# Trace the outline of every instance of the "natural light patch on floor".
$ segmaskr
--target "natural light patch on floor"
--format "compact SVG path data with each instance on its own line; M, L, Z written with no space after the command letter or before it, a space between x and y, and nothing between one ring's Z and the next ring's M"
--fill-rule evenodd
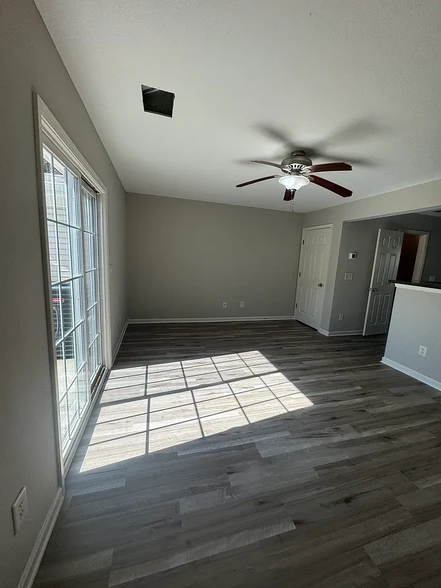
M311 406L312 402L282 373L257 350L249 352L130 368L112 371L101 399L90 442L81 468L82 472L163 450L170 451L180 445L232 429L241 428L259 421Z

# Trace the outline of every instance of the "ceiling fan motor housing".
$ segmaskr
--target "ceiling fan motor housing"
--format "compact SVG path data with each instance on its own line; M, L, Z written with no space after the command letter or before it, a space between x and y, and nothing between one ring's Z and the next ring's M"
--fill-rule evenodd
M284 159L281 163L282 169L285 171L301 170L303 167L312 165L312 160L306 156L305 151L301 150L293 151L290 156Z

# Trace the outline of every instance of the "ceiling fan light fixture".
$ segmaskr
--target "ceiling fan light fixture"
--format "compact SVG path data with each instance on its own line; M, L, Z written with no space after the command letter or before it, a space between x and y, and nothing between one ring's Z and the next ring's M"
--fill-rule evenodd
M307 177L299 175L287 175L279 178L278 182L284 186L288 190L297 190L306 185L310 183L310 181Z

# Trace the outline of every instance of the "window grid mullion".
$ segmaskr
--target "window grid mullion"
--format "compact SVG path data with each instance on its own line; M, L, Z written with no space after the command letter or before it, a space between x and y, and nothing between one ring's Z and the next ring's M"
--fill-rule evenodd
M89 339L87 313L87 304L86 281L86 273L87 275L86 266L85 237L84 209L83 204L84 198L82 181L80 179L79 185L80 207L81 232L83 263L83 292L84 298L85 320L85 327L84 331L85 343L86 382L88 389L89 399L91 394L90 377L89 352L88 343Z
M43 139L42 146L52 167L50 172L47 185L53 193L53 212L50 219L46 212L46 222L53 226L56 240L52 247L52 258L56 257L56 281L50 281L51 289L51 301L55 292L59 301L56 311L59 315L61 336L55 343L62 352L62 358L55 357L55 367L60 367L59 388L65 392L58 397L59 411L61 418L61 438L62 452L65 457L91 399L92 385L102 366L101 318L100 245L98 237L98 201L93 191L86 186L77 168L70 163L68 158L58 156L56 146L50 149ZM91 245L93 266L86 270L86 239ZM91 298L93 302L88 308L86 278L92 279L93 285ZM75 253L80 242L82 247L81 255L82 267L79 272ZM70 267L70 276L62 278L62 267ZM65 191L65 198L57 197L57 186ZM85 226L85 214L90 213L90 226ZM66 239L66 250L61 258L61 247ZM93 313L95 320L89 324L88 316ZM45 205L48 212L50 203L45 196ZM62 403L66 412L60 412ZM82 285L74 280L84 280ZM78 313L77 304L83 312ZM77 203L80 208L77 216ZM89 337L93 339L89 346ZM63 306L63 289L65 291ZM81 232L73 234L73 230ZM60 181L57 185L57 177Z

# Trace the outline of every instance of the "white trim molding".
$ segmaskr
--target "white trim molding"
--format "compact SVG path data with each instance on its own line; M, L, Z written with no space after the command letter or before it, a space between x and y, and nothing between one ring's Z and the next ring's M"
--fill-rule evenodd
M398 289L406 289L431 293L436 293L441 294L441 289L437 287L426 287L415 284L416 285L410 284L405 284L395 283L395 287Z
M59 487L41 528L25 568L23 572L17 588L31 588L38 570L48 542L54 527L64 499L63 489Z
M60 150L78 169L85 178L101 193L105 193L106 189L105 185L91 167L52 113L41 97L38 95L36 96L38 112L41 126L40 129Z
M332 337L339 336L337 337L348 336L357 336L362 335L362 330L358 330L336 331L328 331L321 328L319 328L318 331L319 333L328 337Z
M115 361L126 332L129 322L127 318L126 320L117 343L115 348L113 352L112 361L112 368Z
M252 316L250 317L219 317L197 318L168 318L146 319L128 319L128 324L151 324L196 323L227 322L239 322L262 321L294 321L294 316Z
M382 363L413 378L429 386L438 390L441 390L441 383L423 374L385 357L382 358Z
M302 228L302 234L303 236L303 231L310 229L320 229L329 228L333 228L333 223L328 223L330 224L317 225L307 226Z
M44 199L41 151L44 137L49 140L51 149L53 148L66 158L97 192L100 202L98 219L100 232L99 255L102 269L100 273L101 307L102 319L101 323L103 343L102 349L104 365L110 370L112 361L111 346L111 334L110 327L111 323L110 306L110 271L111 273L108 229L108 197L107 188L76 146L41 97L35 93L36 137L37 161L40 175L39 182L40 197L43 204ZM43 225L46 221L43 217L41 220Z

